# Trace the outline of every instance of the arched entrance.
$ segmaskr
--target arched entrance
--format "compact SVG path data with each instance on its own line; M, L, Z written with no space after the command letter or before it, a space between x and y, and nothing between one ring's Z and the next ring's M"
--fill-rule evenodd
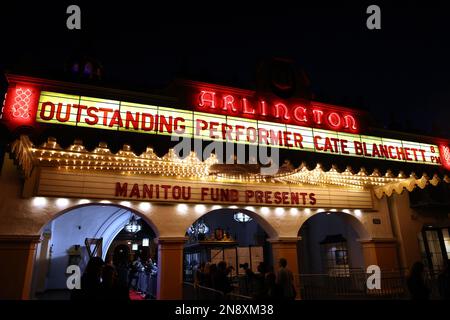
M35 297L46 299L48 298L65 299L71 296L66 284L67 277L66 270L69 265L78 265L82 274L90 258L95 257L100 257L108 263L115 265L121 279L126 283L128 276L120 273L128 272L129 264L133 262L133 258L139 256L143 257L143 252L146 251L145 259L150 257L148 250L144 250L142 243L143 238L147 239L147 247L154 245L153 239L159 234L153 224L142 214L125 206L102 203L93 203L72 207L60 212L42 228L41 235L42 240L37 248L33 274L32 291ZM146 233L135 230L126 231L124 227L132 222ZM124 262L124 257L128 258L127 265L115 263ZM154 260L157 249L152 249ZM122 252L114 249L117 247L122 248ZM118 253L121 257L114 257L114 253ZM157 282L155 274L152 281ZM157 288L155 283L152 287Z
M254 278L273 270L273 258L270 244L268 239L276 237L276 232L266 220L248 208L224 208L210 211L199 218L189 227L186 233L188 240L184 248L184 281L190 283L195 282L206 290L210 289L233 294L249 297L253 297L258 294ZM227 268L231 267L228 271L229 281L231 285L228 292L221 286L222 282L215 275L225 262Z
M368 239L368 233L360 221L354 216L348 213L342 212L325 211L316 214L308 218L302 225L298 234L300 238L299 248L300 272L302 273L317 274L321 273L325 274L329 272L334 273L333 269L360 269L364 267L364 263L361 245L358 240ZM336 259L334 264L331 262L333 254ZM331 254L330 250L337 251Z
M306 219L299 230L298 256L299 260L300 283L302 292L302 299L324 299L350 296L364 290L365 280L365 265L363 249L360 241L369 239L369 234L363 225L356 216L363 214L358 209L353 212L345 212L335 210L320 212Z

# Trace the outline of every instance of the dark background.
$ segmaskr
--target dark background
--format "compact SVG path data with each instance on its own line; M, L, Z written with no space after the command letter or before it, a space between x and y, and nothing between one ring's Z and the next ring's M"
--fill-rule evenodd
M306 3L274 1L268 3L235 1L185 2L126 1L114 2L59 1L55 4L42 2L23 2L1 3L1 29L0 69L45 76L60 77L69 58L84 53L99 60L104 67L103 82L143 89L164 85L177 75L252 89L254 84L256 64L262 59L275 56L293 58L307 73L317 100L369 110L381 127L436 136L449 137L450 117L449 105L450 97L450 13L444 2L359 1L311 2ZM66 7L72 3L81 6L82 30L68 30L66 26ZM382 30L370 30L366 28L366 9L369 4L378 4L381 8ZM6 81L2 78L2 90Z

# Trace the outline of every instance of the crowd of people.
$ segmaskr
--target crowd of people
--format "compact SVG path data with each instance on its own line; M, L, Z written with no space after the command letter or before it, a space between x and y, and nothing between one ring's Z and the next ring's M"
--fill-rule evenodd
M239 282L236 288L238 294L251 297L257 299L293 300L296 296L293 274L287 267L287 260L282 257L279 261L279 269L276 273L263 262L258 265L257 272L253 272L249 267L248 263L245 263L240 266L243 270L243 275L238 277ZM234 268L227 265L226 261L220 261L217 265L212 263L201 263L195 272L194 281L195 286L201 286L211 288L219 291L225 295L233 291L232 281L230 275Z
M131 264L126 265L121 268L123 275L123 279L128 281L128 287L144 297L148 297L151 292L151 276L157 272L157 268L155 263L153 262L151 258L147 259L144 263L138 256Z
M288 268L286 259L282 258L279 261L279 267L277 272L263 262L258 265L257 272L252 272L247 262L239 266L243 269L243 275L240 276L236 287L233 287L231 274L234 268L223 261L217 264L209 263L201 263L195 271L194 282L195 287L201 286L214 289L224 295L232 292L251 297L255 299L292 300L297 296L293 274ZM156 266L150 258L144 264L138 256L131 264L125 263L120 263L116 265L106 263L99 257L91 257L81 278L81 289L72 290L72 300L129 300L129 293L131 289L146 297L150 289L148 276L155 272ZM423 263L417 261L412 267L406 282L412 300L426 300L431 298L431 290L425 276L425 267ZM442 299L450 300L450 268L448 264L437 279L439 294Z
M99 257L91 257L81 278L81 288L72 290L71 295L71 300L129 300L129 293L128 289L119 279L118 273L113 265L107 264Z
M115 265L111 263L105 263L101 257L91 257L81 278L81 288L72 290L71 295L71 300L129 300L130 289L139 294L144 298L148 298L150 293L150 275L155 272L156 267L152 260L148 259L144 264L138 256L132 263L124 262L120 262Z

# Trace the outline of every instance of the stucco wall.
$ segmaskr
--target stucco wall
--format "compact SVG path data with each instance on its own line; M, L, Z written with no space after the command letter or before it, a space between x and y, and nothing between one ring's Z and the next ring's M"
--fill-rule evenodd
M400 263L402 268L410 268L414 262L422 260L421 256L418 237L424 226L447 227L450 225L450 221L449 217L450 213L446 215L439 211L425 210L418 211L410 208L409 199L409 195L407 191L404 191L400 194L394 193L388 200L393 223L393 229L396 237L402 249L400 252Z
M12 160L6 156L0 179L0 187L2 191L0 195L0 234L33 235L39 235L46 224L59 215L78 206L100 203L104 205L116 205L133 211L146 220L153 228L158 237L184 237L186 229L195 221L203 215L218 208L217 206L198 204L177 204L147 203L110 200L106 202L101 199L88 199L89 203L80 199L45 197L47 198L34 197L22 198L23 182L17 169ZM316 213L317 209L297 209L266 207L247 207L245 212L254 218L268 234L270 238L293 238L297 237L299 229L306 220ZM391 228L386 198L379 200L374 199L375 211L360 212L351 209L347 212L361 222L360 228L365 231L364 238L392 238ZM378 218L383 222L380 224L373 224L373 218Z

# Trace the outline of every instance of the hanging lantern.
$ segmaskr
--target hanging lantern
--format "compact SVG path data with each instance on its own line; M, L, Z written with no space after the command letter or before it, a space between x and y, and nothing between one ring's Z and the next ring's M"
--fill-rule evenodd
M196 222L192 225L189 227L187 231L189 235L200 235L198 234L204 235L208 233L209 232L209 228L202 220L197 222Z
M195 230L194 225L191 225L188 229L187 231L188 235L193 235L195 234Z
M124 225L126 226L124 227L126 231L131 233L135 233L141 230L141 226L137 220L134 215L133 215L128 223L128 224Z
M241 223L245 223L253 220L252 219L252 218L244 213L240 212L238 212L234 214L234 220Z
M207 234L209 231L209 227L202 221L197 224L197 228L198 234Z

